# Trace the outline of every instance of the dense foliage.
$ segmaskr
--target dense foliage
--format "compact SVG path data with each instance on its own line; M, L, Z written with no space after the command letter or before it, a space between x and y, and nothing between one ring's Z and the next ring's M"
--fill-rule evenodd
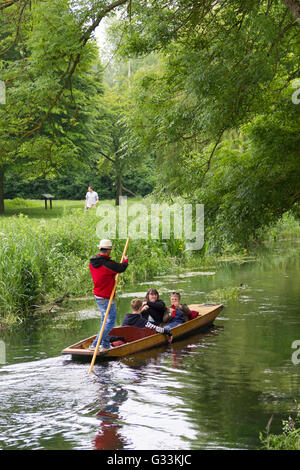
M263 446L263 450L300 450L300 416L299 407L297 404L296 407L291 410L291 415L289 415L287 419L282 420L282 434L274 434L270 433L270 427L273 417L271 417L268 424L266 433L260 433L260 440Z
M21 323L36 313L36 308L60 298L88 295L92 293L92 281L88 266L90 257L97 253L99 240L96 230L99 219L95 210L86 212L82 209L71 209L65 207L64 212L58 217L52 217L49 210L46 214L42 207L38 207L37 203L29 201L15 200L14 205L15 209L19 208L19 215L12 216L0 219L0 241L1 245L0 256L0 324L10 326ZM176 257L182 257L182 242L171 237L170 240L138 240L131 240L129 252L131 269L125 272L120 279L120 284L151 278L156 275L168 272L176 265ZM125 240L121 239L114 240L113 259L120 260L123 251ZM43 212L47 217L42 218Z
M69 8L67 0L55 0L50 2L9 2L10 8L2 7L1 16L2 25L0 41L1 57L1 77L6 85L6 103L1 114L0 121L1 144L0 149L0 170L2 175L11 169L21 177L32 179L39 176L58 174L66 169L80 166L81 162L95 155L95 144L92 137L94 133L92 118L97 100L102 91L102 69L97 58L97 48L95 42L86 39L76 16ZM2 194L0 194L1 204L3 210Z
M95 184L103 197L118 196L125 187L133 194L147 194L155 186L156 195L162 197L184 196L188 201L205 203L207 239L211 249L220 249L229 243L246 244L265 228L288 210L298 211L300 195L299 178L299 90L296 83L300 73L299 56L299 3L295 0L224 1L210 0L148 1L62 0L42 1L15 0L1 3L0 68L7 92L7 103L0 116L0 212L3 207L3 175L6 174L8 198L17 195L12 189L14 179L24 182L22 196L32 195L43 180L57 197L81 198L88 184ZM103 68L99 61L95 37L96 28L108 15L115 18L110 24L111 58L106 74L106 88L103 83ZM117 57L121 57L118 77L113 72ZM106 46L100 42L100 51Z
M50 178L39 177L32 180L20 178L17 172L11 170L6 173L5 199L13 199L17 197L27 199L41 199L43 193L49 193L55 196L55 199L84 200L88 186L93 186L100 199L111 199L115 197L116 193L116 179L114 173L109 173L108 168L105 168L105 172L100 170L96 163L92 162L90 165L86 165L86 167L67 170L61 175ZM150 161L145 170L145 165L141 165L137 170L129 168L123 172L123 182L127 189L139 195L144 196L152 192L155 183L154 174L154 162ZM123 194L131 197L130 193L125 193L123 190Z
M219 249L227 242L247 243L261 228L276 220L287 210L296 209L300 199L299 172L299 107L297 98L297 78L300 73L299 24L282 0L251 2L235 0L228 2L198 2L180 1L175 8L170 2L156 3L147 8L143 2L133 6L131 20L124 28L125 41L121 50L123 54L146 54L154 51L160 53L161 59L158 63L137 72L130 92L135 105L128 113L127 124L131 132L132 146L156 153L162 183L157 189L157 195L181 195L190 200L205 203L206 223L210 244Z

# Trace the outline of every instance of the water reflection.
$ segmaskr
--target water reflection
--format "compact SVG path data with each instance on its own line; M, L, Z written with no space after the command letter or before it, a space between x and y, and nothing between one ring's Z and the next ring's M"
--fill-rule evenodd
M281 431L281 422L299 394L300 380L299 367L291 362L293 340L300 339L300 290L300 265L299 248L289 250L282 249L274 256L241 265L225 265L221 268L214 268L215 276L196 275L181 279L179 287L187 303L203 302L202 294L220 288L238 286L242 283L248 286L239 301L229 301L211 329L180 341L118 360L94 365L94 374L88 374L88 364L76 363L66 356L60 357L61 349L97 331L99 320L86 315L81 317L73 329L53 328L36 325L12 335L0 332L6 347L6 364L0 365L0 449L151 449L257 448L259 444L259 432L264 430L270 416L274 415L271 432ZM166 293L161 298L169 299L167 293L177 288L178 276L161 277L159 290ZM129 308L130 296L119 297L118 310L122 316ZM132 292L144 291L145 285L133 286Z
M128 394L127 390L121 387L120 389L116 390L114 394L109 399L109 403L99 410L96 415L100 422L100 428L96 437L93 442L94 444L94 449L99 450L118 450L123 449L128 444L120 432L122 425L119 414L121 404L128 398ZM105 390L103 390L104 397L108 395Z
M178 388L172 374L174 369L183 374L182 363L184 357L195 352L196 348L195 344L199 346L207 339L214 336L224 328L215 326L206 329L206 331L174 343L133 355L120 360L120 365L124 366L125 375L129 383L120 385L120 375L117 376L118 384L114 383L117 377L109 377L110 383L107 383L108 376L103 369L104 364L95 367L96 380L99 385L98 398L98 409L96 416L100 423L98 432L93 441L94 449L100 450L135 449L139 447L143 449L149 449L149 433L153 434L154 430L149 422L136 423L130 423L134 428L138 427L138 432L146 437L139 442L135 434L134 439L130 439L131 427L128 426L129 417L125 410L132 410L136 413L136 408L140 406L151 407L156 431L159 426L158 424L162 418L164 423L162 430L166 425L165 416L169 409L170 418L176 409L177 416L179 404L181 413L185 408L176 393L172 400L163 398L162 389L168 396L172 387ZM184 431L192 438L193 432L191 428L188 433L185 428L190 428L181 415L180 430L180 437ZM165 383L160 385L160 389L156 388L156 381L153 381L153 370L160 374L160 380L165 376ZM154 394L150 401L147 397L152 393L161 394L161 402L157 401L158 412L154 413ZM173 448L168 438L168 448ZM178 439L173 428L172 433ZM146 389L146 394L142 391ZM151 440L155 440L154 435Z

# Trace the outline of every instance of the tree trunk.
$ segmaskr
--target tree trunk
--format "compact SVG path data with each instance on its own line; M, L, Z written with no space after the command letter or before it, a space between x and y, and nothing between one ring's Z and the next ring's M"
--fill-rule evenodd
M119 171L117 175L116 186L116 206L119 206L119 197L122 196L122 175Z
M300 26L300 4L298 0L283 0L291 12L292 14L299 24Z
M0 214L4 214L4 168L2 167L0 167Z

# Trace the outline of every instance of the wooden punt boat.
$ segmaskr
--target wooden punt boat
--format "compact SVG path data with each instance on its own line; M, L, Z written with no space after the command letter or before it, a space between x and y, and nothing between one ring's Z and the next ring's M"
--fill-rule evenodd
M110 336L123 337L126 342L103 352L98 352L96 359L110 359L127 356L135 353L168 343L168 337L165 335L146 328L140 328L129 326L114 327L110 332ZM198 330L211 324L215 319L223 308L223 304L193 304L189 306L190 310L199 312L197 317L186 322L176 327L172 328L173 342L193 333ZM72 359L86 359L91 360L94 353L89 347L97 335L94 335L70 346L62 350L62 355L72 355Z

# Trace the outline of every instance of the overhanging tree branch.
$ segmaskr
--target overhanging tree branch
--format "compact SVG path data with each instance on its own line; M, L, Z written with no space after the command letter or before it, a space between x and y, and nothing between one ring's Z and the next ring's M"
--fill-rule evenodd
M124 191L129 193L130 194L135 197L137 197L137 194L126 188L125 188L123 184L121 186L122 190L124 190Z
M10 1L5 1L0 3L0 11L5 9L6 8L7 8L17 3L20 3L20 0L8 0Z
M84 46L89 39L90 39L91 35L93 32L99 25L101 21L106 15L119 6L128 3L129 0L116 0L116 1L107 6L107 8L106 8L100 12L99 13L96 18L91 25L86 31L82 37L81 39L83 43Z
M25 10L28 4L29 4L29 0L25 0L21 9L20 15L18 20L17 29L14 41L12 43L8 48L1 52L0 51L0 55L2 55L8 52L17 42L19 37L20 29L21 24L25 13Z
M114 164L116 163L115 160L112 159L112 158L105 154L101 151L99 149L99 153L104 157L110 161Z

